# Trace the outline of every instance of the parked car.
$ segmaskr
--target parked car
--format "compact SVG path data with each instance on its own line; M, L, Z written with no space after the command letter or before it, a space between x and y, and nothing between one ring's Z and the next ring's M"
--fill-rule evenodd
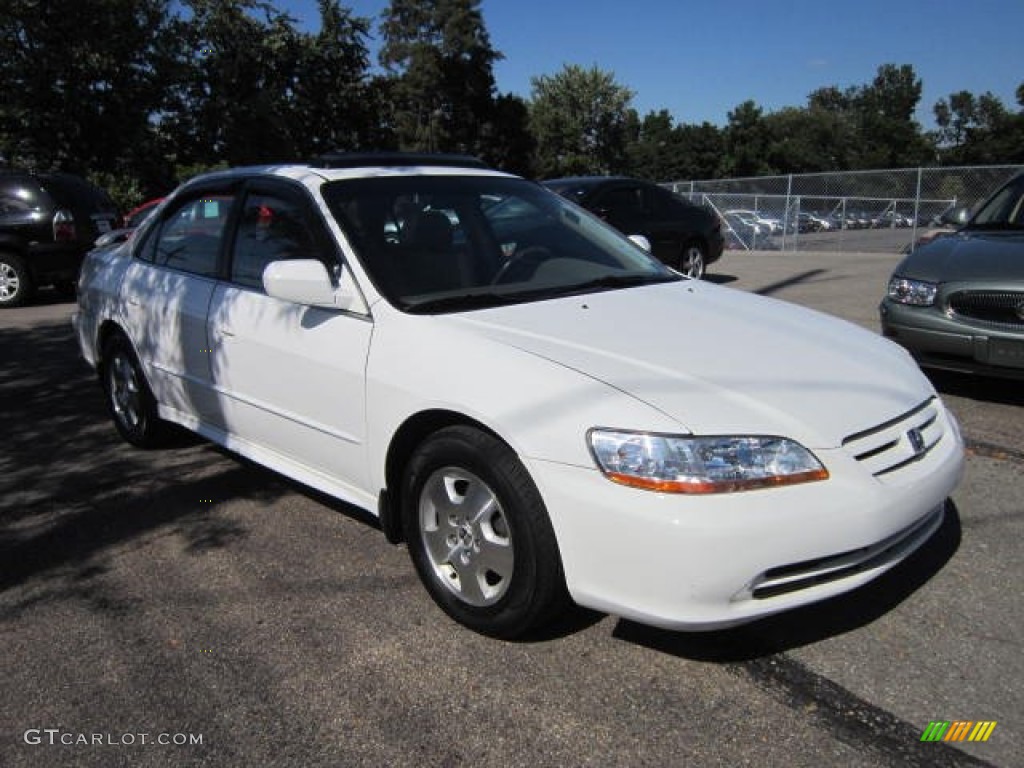
M106 232L96 239L93 247L100 248L109 247L126 240L131 237L134 232L154 211L156 207L164 198L160 197L149 200L134 208L125 215L119 228Z
M909 227L913 225L913 219L898 212L893 210L885 210L873 218L871 224L872 228L896 228Z
M833 229L834 225L832 221L828 216L815 211L808 214L809 219L816 231L828 231Z
M910 350L923 366L1004 377L1024 378L1024 173L999 188L957 232L945 233L917 246L896 266L880 308L883 333ZM963 220L966 210L950 212L949 221Z
M745 219L741 216L727 211L722 216L723 227L725 231L727 247L731 249L756 249L763 240L761 227L752 221Z
M765 235L781 234L783 228L782 221L778 218L761 212L743 209L734 209L727 212L734 215L739 216L750 223L757 225Z
M693 204L664 188L649 182L621 177L576 177L544 181L546 187L594 213L627 235L641 235L649 241L653 254L665 264L692 278L701 278L709 265L721 258L724 242L719 218L713 211Z
M73 295L75 282L83 257L99 234L111 230L116 224L116 209L105 192L83 179L70 174L17 172L0 172L0 308L20 306L31 300L37 287L52 284L66 295Z
M117 248L91 251L83 268L75 326L82 354L97 370L115 427L133 445L158 443L167 421L180 424L229 449L377 516L390 541L404 540L425 588L445 613L476 631L516 637L550 620L572 601L668 629L699 629L732 625L833 596L865 583L905 558L939 527L963 466L963 446L955 422L925 377L903 349L857 326L790 304L680 276L604 222L539 185L492 169L472 159L389 154L325 157L318 165L246 168L203 175L181 186L132 239Z

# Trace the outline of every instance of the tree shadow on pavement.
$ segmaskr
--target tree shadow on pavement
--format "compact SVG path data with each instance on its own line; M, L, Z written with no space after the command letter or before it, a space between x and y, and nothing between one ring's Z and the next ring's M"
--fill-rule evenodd
M0 344L6 360L0 374L0 419L5 426L4 450L0 462L0 591L68 567L92 572L102 568L103 555L110 550L163 529L174 528L191 554L226 546L244 534L243 527L214 515L206 500L230 498L270 501L288 492L288 488L253 467L220 461L214 447L183 432L172 439L169 449L142 452L122 442L109 419L101 389L94 373L79 358L71 327L66 322L0 329Z

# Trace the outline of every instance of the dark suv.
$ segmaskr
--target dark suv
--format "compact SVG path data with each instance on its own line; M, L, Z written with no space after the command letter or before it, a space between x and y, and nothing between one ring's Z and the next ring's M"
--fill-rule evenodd
M30 301L37 286L51 284L67 295L72 295L82 259L98 236L115 226L117 215L114 204L106 193L80 177L61 173L39 173L0 171L0 308L18 306Z
M593 212L626 235L643 235L649 242L653 255L669 266L692 278L703 278L706 267L721 257L724 245L720 218L709 209L693 204L665 188L646 181L620 177L576 177L544 181L544 185L555 192Z

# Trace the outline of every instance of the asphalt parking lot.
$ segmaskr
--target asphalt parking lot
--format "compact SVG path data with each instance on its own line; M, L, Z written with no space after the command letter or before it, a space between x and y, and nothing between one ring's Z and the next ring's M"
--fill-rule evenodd
M1019 591L1024 579L1024 396L1019 384L945 375L932 378L960 420L970 449L966 477L938 534L909 560L866 587L839 599L730 631L689 635L659 631L600 614L575 612L543 638L512 644L479 637L444 618L419 585L403 548L392 547L364 515L186 435L170 448L145 453L120 442L104 411L98 383L78 355L68 321L74 306L43 298L38 306L0 312L0 414L4 428L0 479L0 766L226 765L339 766L675 766L679 765L1024 766L1024 626ZM891 254L728 252L709 277L716 282L821 309L877 331L876 306L897 256ZM987 743L923 743L920 736L931 721L996 721Z

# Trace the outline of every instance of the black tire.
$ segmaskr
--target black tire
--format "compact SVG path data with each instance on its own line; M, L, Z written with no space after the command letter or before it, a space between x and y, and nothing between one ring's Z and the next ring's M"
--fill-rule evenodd
M681 250L678 267L677 268L679 272L694 279L702 279L705 273L706 267L706 250L702 243L695 241L690 241L685 244Z
M109 412L120 435L129 443L139 448L153 448L162 444L167 434L167 424L158 417L156 403L133 349L125 337L119 334L112 337L104 344L100 372Z
M483 634L512 640L545 625L570 604L555 536L541 496L523 464L509 447L491 435L469 426L452 426L435 433L415 451L405 473L402 496L402 513L406 540L416 571L432 598L452 619Z
M10 253L0 253L0 308L14 307L21 306L30 301L34 294L35 288L31 275L20 256Z

